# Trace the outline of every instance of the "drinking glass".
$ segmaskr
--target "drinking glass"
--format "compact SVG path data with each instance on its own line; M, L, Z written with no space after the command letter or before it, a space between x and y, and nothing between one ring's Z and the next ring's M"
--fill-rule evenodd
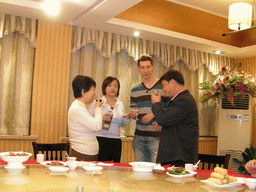
M137 113L139 113L139 108L137 104L138 103L134 103L132 104L131 104L130 108L133 110ZM136 120L138 120L138 114L136 117Z

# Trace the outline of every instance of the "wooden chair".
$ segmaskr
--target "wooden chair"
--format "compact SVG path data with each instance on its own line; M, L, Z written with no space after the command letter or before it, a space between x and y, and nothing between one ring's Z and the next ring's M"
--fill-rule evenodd
M199 165L199 169L203 169L201 170L208 169L213 169L217 166L222 167L226 169L228 169L229 162L230 158L231 155L229 154L223 155L225 156L215 155L210 155L202 154L198 154L198 159L201 160Z
M70 144L68 143L52 143L48 144L32 142L34 152L35 160L36 158L36 154L38 154L40 150L44 155L45 153L45 160L63 160L62 155L62 153L63 151L68 153L69 155L70 149ZM50 157L49 155L50 153Z

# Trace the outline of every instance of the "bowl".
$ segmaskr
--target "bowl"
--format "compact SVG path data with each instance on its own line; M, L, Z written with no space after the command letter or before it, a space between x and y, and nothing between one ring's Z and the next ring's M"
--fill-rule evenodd
M77 157L66 157L67 159L67 161L76 161Z
M67 161L67 164L71 171L72 169L72 171L75 170L78 165L79 162L77 161Z
M60 173L66 172L70 169L67 167L53 166L50 166L49 169L50 171Z
M24 168L25 167L22 163L28 160L31 155L32 157L32 154L31 153L23 152L3 152L1 153L0 154L0 158L5 161L8 162L8 166L7 164L6 168L14 168L14 167L18 169L20 168Z
M252 178L248 178L243 180L245 181L247 186L251 189L255 189L256 185L256 179Z
M97 166L83 166L83 167L86 171L90 171L95 172L100 171L104 168L103 167Z
M194 165L193 164L192 170L195 171L197 170L198 166Z
M129 163L133 168L134 171L141 172L152 172L153 169L157 164L149 162L132 162L130 163Z

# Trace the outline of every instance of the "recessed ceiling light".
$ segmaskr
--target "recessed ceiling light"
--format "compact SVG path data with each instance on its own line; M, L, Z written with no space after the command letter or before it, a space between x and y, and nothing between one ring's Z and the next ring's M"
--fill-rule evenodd
M60 11L60 0L44 0L44 1L41 6L41 7L48 15L52 16L56 16Z
M137 31L135 31L134 34L135 37L137 37L141 34Z
M220 50L215 50L214 52L217 54L224 54L224 52Z

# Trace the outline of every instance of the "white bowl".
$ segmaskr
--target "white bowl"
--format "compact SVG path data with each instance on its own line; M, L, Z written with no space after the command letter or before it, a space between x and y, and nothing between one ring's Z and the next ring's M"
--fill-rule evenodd
M67 157L67 161L76 161L77 157Z
M67 161L67 164L70 169L71 170L75 170L78 165L79 162L77 161L72 161L74 160L70 161Z
M251 189L255 189L256 185L256 179L252 178L248 178L243 180L245 181L247 186Z
M14 168L12 167L19 168L24 168L24 165L22 163L28 160L31 155L32 157L32 154L31 153L23 152L13 152L11 153L18 154L24 153L27 155L23 156L10 156L10 153L8 152L3 152L1 153L0 154L0 158L5 161L8 162L7 168Z
M50 166L49 169L50 171L55 172L61 173L64 172L68 171L70 169L68 167L54 166Z
M133 162L129 163L133 168L134 171L141 172L152 172L153 168L157 165L155 163L147 162Z
M193 164L192 170L195 171L197 170L198 166L194 165Z
M104 168L103 167L97 166L83 166L83 168L87 171L91 171L95 172L100 171Z

